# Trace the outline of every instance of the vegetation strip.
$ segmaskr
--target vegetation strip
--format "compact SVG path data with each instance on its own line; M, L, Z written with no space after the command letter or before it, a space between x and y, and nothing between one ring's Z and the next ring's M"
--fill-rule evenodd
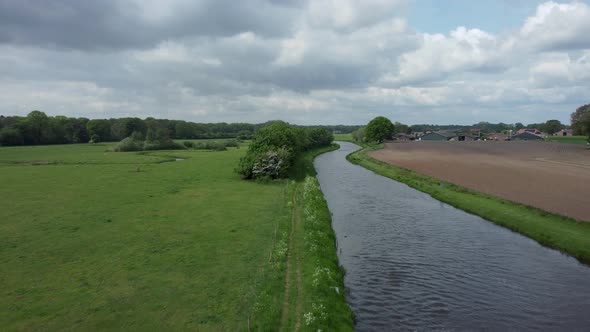
M284 293L284 298L282 310L281 329L285 329L288 323L289 313L289 307L291 288L292 260L293 262L292 256L294 244L294 233L296 228L295 224L297 209L296 203L297 196L297 192L298 191L294 190L291 201L292 205L291 210L291 229L289 235L289 243L286 260L285 282ZM295 261L296 265L299 262Z
M288 221L284 218L278 225L278 238L271 255L271 268L261 284L268 285L259 289L250 319L249 329L256 330L307 331L353 331L353 315L346 301L344 286L344 272L337 261L335 236L331 224L331 216L316 178L313 166L313 160L317 155L337 149L335 144L329 147L310 150L300 155L289 171L289 179L286 185L285 205L289 207L290 212Z
M434 198L470 213L480 216L488 220L529 237L546 246L556 249L573 256L583 263L590 264L590 223L577 221L541 210L477 192L449 183L445 182L376 160L367 155L367 151L381 148L382 145L369 145L360 143L364 148L348 155L347 160L381 175L406 184L411 187L429 194ZM352 141L348 136L341 136L336 139Z

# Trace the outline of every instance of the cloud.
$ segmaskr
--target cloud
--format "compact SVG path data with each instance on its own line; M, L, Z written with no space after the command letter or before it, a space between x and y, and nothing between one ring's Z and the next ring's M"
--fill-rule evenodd
M584 49L590 47L590 38L587 37L590 30L590 8L587 4L580 2L575 2L568 4L561 4L553 2L547 2L538 6L535 15L528 18L520 31L520 37L524 42L529 41L532 46L539 50L563 50Z
M308 3L306 19L310 26L316 27L321 29L326 28L344 32L348 32L382 22L399 15L407 4L406 0L365 0L361 1L347 0L312 0Z
M493 33L476 26L459 26L449 31L419 33L405 20L406 11L417 3L413 1L255 0L251 1L207 0L140 1L6 0L0 3L0 86L4 96L0 102L0 114L25 114L35 108L54 114L94 117L149 116L206 122L215 121L237 121L260 122L278 118L298 123L364 123L378 115L386 115L396 122L469 123L481 121L533 122L556 118L566 122L573 109L587 101L590 91L590 7L584 2L561 3L547 2L540 5L516 28Z
M0 2L0 42L4 43L86 50L103 50L143 48L150 48L163 41L191 36L206 36L211 37L230 36L249 31L260 35L277 37L289 34L297 14L293 8L274 1L255 0L251 1L209 0L192 1L180 0L163 1L149 0L120 1L114 0L88 1L60 0L52 1L19 0L8 0Z

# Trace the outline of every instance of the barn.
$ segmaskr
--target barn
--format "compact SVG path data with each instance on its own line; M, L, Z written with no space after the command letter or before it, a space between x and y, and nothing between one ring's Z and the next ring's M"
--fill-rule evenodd
M450 137L445 134L437 132L430 132L425 134L419 139L423 140L430 141L447 141Z
M540 135L535 134L531 132L526 131L512 136L511 139L512 140L544 140L544 138Z

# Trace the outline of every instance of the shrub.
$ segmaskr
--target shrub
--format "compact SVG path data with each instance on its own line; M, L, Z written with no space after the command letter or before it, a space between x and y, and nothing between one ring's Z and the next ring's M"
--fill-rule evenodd
M365 140L365 127L362 127L352 132L353 140L359 142L364 142Z
M194 149L203 150L207 150L222 151L226 150L226 148L225 144L218 142L212 141L209 141L205 142L199 142L194 144Z
M191 149L189 148L194 148L194 143L190 141L184 141L183 144L185 147Z
M294 164L295 160L301 152L310 149L329 145L333 140L333 135L325 129L320 128L316 129L304 129L299 127L295 127L281 121L277 121L258 130L255 135L252 142L248 147L248 151L245 156L241 158L236 170L244 179L249 179L262 177L273 178L285 177L290 167Z
M143 150L175 150L184 149L184 146L176 143L171 140L169 141L145 141L143 144Z
M239 145L237 141L238 140L228 140L224 142L225 147L238 147Z
M288 160L291 160L291 152L284 148L282 148L275 151L268 151L257 156L257 157L252 167L252 176L255 178L269 178L273 179L285 177L289 168Z
M127 137L120 142L114 147L113 146L113 151L118 152L140 151L144 150L143 149L143 143L144 142L135 140L131 137Z
M237 138L239 140L247 140L252 139L253 135L252 132L248 131L240 131L239 133L238 131Z

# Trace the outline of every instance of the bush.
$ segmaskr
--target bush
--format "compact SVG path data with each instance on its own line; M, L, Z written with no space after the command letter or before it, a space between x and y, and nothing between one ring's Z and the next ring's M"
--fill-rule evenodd
M248 131L242 131L238 132L237 136L236 136L238 140L248 140L252 139L253 135L252 132Z
M324 128L307 129L291 126L283 121L277 121L258 130L255 135L251 144L249 145L247 154L241 158L236 170L244 179L261 178L274 178L286 177L289 169L293 164L301 152L314 148L331 145L334 136Z
M273 179L285 177L289 168L288 160L291 160L291 152L286 149L282 148L275 151L268 151L257 156L256 160L252 167L252 176L255 178L269 178Z
M201 150L205 150L222 151L226 150L226 147L224 143L217 142L213 141L209 141L205 142L199 142L194 144L194 149Z
M187 148L191 149L189 148L194 148L194 143L190 141L185 141L181 144L185 145L183 146Z
M117 144L113 149L114 152L121 152L138 151L142 151L143 149L143 143L144 142L135 140L131 137L127 137Z
M365 142L365 127L362 127L352 132L352 136L354 141L361 142Z
M143 144L143 149L146 150L175 150L184 149L184 146L176 143L171 140L169 141L145 141Z
M237 141L238 140L228 140L224 142L225 147L238 147L239 145Z
M100 136L97 134L92 134L90 140L89 144L90 143L99 143L100 141Z

